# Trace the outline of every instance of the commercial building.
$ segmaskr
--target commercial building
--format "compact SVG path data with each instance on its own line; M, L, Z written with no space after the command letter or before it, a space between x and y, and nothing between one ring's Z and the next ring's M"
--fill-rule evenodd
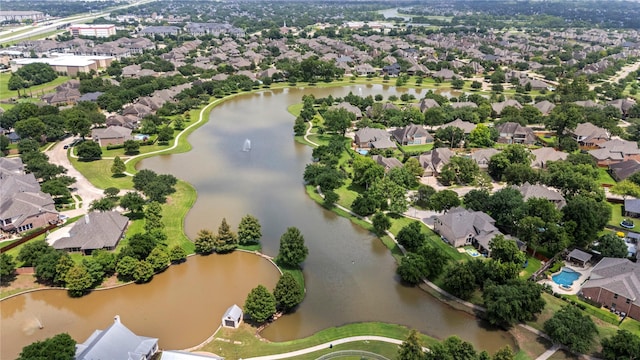
M113 57L107 56L78 56L63 54L57 54L53 53L50 58L28 58L12 60L11 63L11 70L14 72L24 65L35 63L44 63L48 64L57 72L72 76L76 75L79 73L88 73L92 70L98 70L108 67L113 60Z
M75 25L72 25L69 29L71 33L74 37L82 36L101 37L108 37L116 34L116 30L115 25L111 24L100 24L94 25L79 24Z

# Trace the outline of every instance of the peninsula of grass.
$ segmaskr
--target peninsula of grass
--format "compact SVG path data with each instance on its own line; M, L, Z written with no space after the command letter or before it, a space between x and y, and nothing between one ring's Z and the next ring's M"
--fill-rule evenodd
M224 340L213 341L203 346L200 350L211 352L226 358L243 358L285 353L315 346L347 337L365 335L387 337L404 341L411 330L403 326L376 322L358 323L325 329L306 338L283 342L264 342L254 336L255 328L243 323L239 329L222 329L216 335L216 339ZM323 354L339 350L364 350L376 353L393 359L397 354L398 345L393 344L367 341L360 341L346 344L319 352L315 352L304 356L296 357L296 359L314 359ZM420 335L422 344L428 348L438 341L425 335Z

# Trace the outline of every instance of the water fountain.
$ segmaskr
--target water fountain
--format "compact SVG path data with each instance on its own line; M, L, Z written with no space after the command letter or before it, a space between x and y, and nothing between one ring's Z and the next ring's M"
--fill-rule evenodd
M251 150L251 141L247 138L244 143L242 151L247 152Z

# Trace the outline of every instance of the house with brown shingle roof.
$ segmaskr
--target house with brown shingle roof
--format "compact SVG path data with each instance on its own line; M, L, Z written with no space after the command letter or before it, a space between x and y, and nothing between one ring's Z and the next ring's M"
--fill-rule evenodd
M91 135L92 139L100 144L100 146L117 145L124 144L125 141L133 139L131 135L132 130L128 128L119 126L111 126L106 128L96 128L92 129Z
M474 124L470 122L464 121L459 118L455 120L445 124L441 125L440 128L455 127L460 129L463 130L464 134L467 135L476 128L476 124Z
M512 186L516 189L523 195L524 202L530 198L542 198L546 199L555 204L555 205L559 210L566 205L566 201L564 197L558 192L548 188L542 185L534 184L533 185L527 182L520 186Z
M491 104L492 110L497 116L500 116L505 107L511 106L517 108L518 110L522 109L523 106L517 101L512 99L509 99L502 102L494 103Z
M599 144L597 149L588 152L591 156L595 158L599 166L606 166L628 160L636 160L640 161L640 149L638 149L638 144L635 142L617 139L615 139Z
M581 146L586 147L594 147L611 139L610 134L607 130L594 125L589 122L578 124L575 129L569 131L572 136Z
M445 165L450 161L451 157L455 156L455 153L451 149L447 148L437 148L430 151L424 153L419 156L418 160L420 164L424 170L423 176L437 176Z
M531 167L544 169L549 161L553 161L564 160L568 157L568 153L558 151L553 148L549 147L543 147L531 151L534 156Z
M390 170L394 168L399 168L403 166L402 162L396 158L392 157L390 158L384 157L380 155L373 155L372 158L378 164L384 167L385 171L385 172Z
M533 105L536 108L544 115L549 115L550 113L556 105L546 100L541 101Z
M618 163L609 165L609 172L613 178L617 181L622 181L626 179L630 176L640 171L640 162L633 160L623 161Z
M494 148L485 148L483 149L479 149L471 153L471 157L478 165L480 169L487 169L492 156L500 152L501 151Z
M0 179L0 210L0 227L3 231L12 232L23 232L32 229L44 227L57 222L59 218L59 214L55 208L54 201L50 195L42 192L38 183L33 174L7 176Z
M605 257L598 264L593 267L590 277L584 284L581 289L582 296L615 311L623 312L628 316L636 320L640 320L640 263L634 263L626 259Z
M434 142L434 138L421 126L413 124L410 124L405 127L398 128L392 132L392 134L398 143L402 145L420 145Z
M532 129L521 125L517 123L513 122L506 122L496 126L497 131L498 129L499 135L498 142L508 144L520 144L531 145L536 142L536 138L534 133Z
M348 102L342 102L338 104L332 106L328 109L333 110L344 109L349 112L355 115L356 120L358 120L362 118L362 111L357 106L353 105Z
M356 147L363 148L376 148L380 149L391 148L397 148L396 144L391 140L391 136L386 130L366 127L355 132L354 140Z

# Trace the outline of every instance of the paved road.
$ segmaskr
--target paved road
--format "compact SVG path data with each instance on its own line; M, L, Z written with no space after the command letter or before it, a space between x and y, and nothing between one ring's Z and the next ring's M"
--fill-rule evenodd
M75 138L67 138L48 149L45 153L49 158L51 163L62 166L67 170L67 175L76 178L76 183L71 186L78 189L72 193L79 196L82 198L82 208L71 210L62 213L71 217L84 214L88 211L90 203L94 200L101 199L104 195L103 190L99 189L94 186L77 170L73 166L67 156L67 151L63 147L72 142Z
M247 360L271 360L291 358L302 355L326 349L333 345L338 345L352 342L363 341L377 341L390 343L400 345L404 341L387 337L375 336L353 336L355 337L350 337L339 339L308 348L286 353L263 356L244 359Z

